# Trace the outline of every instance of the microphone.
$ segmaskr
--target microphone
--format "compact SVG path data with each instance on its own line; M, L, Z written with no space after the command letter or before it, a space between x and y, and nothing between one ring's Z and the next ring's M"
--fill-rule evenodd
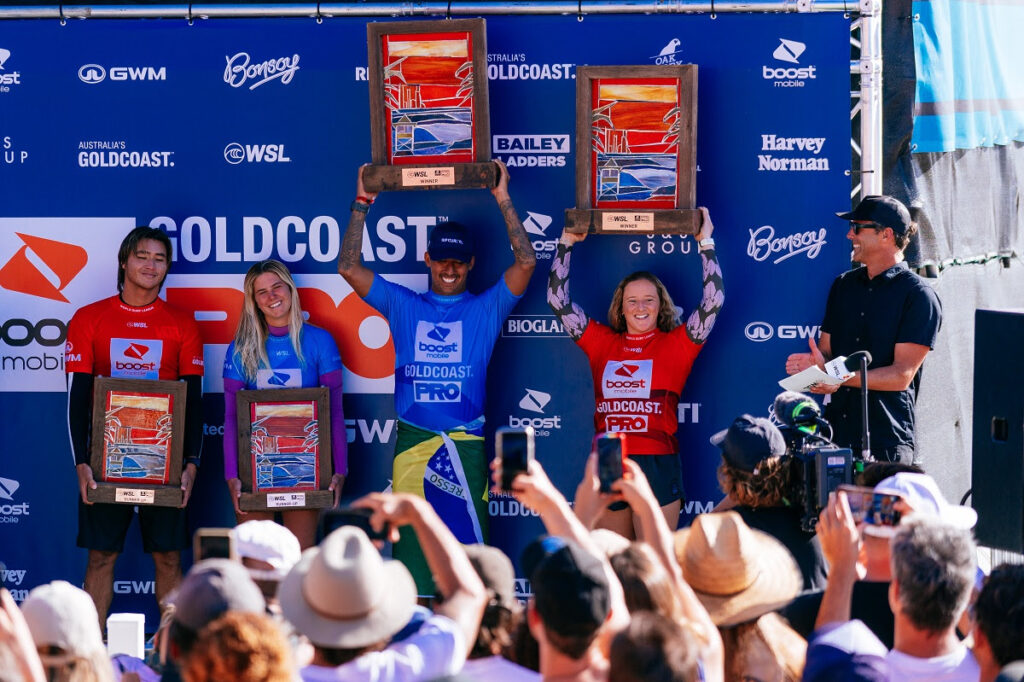
M870 366L872 362L872 357L869 351L856 351L845 358L845 365L848 372L856 372L860 370L862 358L866 360L866 364Z
M814 399L804 394L791 391L785 391L776 396L773 407L776 416L786 427L797 428L816 425L821 416L820 407Z

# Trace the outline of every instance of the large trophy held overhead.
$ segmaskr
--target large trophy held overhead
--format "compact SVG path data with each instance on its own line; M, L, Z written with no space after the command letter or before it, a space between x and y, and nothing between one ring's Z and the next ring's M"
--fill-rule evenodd
M695 203L697 84L697 66L688 64L649 66L581 66L576 69L577 111L576 207L565 211L565 230L580 233L656 233L697 234L702 220Z
M490 157L488 90L485 23L483 19L369 23L367 27L372 163L364 172L363 181L368 191L473 188L494 187L497 181L496 167Z

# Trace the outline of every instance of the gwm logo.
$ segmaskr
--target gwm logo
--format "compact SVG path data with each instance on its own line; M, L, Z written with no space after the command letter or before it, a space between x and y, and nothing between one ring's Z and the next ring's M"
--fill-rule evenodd
M80 246L15 232L25 245L0 269L0 287L9 290L51 300L67 303L70 302L62 293L66 286L82 271L88 260L87 251Z
M82 82L89 84L94 84L102 82L106 77L106 72L105 68L97 64L87 64L80 67L78 71L78 76Z
M774 330L770 324L759 321L749 323L743 331L748 339L755 342L762 342L771 339L774 335Z
M99 84L108 78L112 81L166 81L166 67L155 68L151 66L118 66L110 67L109 71L99 64L85 64L78 69L78 76L82 82L89 84Z

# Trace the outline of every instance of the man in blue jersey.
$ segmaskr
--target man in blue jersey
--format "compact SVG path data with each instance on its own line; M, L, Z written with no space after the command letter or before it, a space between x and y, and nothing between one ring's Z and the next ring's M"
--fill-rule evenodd
M462 543L478 543L487 541L487 476L483 437L483 413L487 365L504 320L525 291L536 262L533 247L509 197L507 168L499 161L499 182L492 192L503 215L515 260L498 282L477 296L467 291L467 277L475 262L473 234L464 226L452 222L439 224L431 231L424 260L430 271L430 290L421 294L385 280L360 263L365 216L375 196L365 190L360 169L356 196L339 256L338 270L356 293L388 319L396 350L395 401L399 419L392 491L414 493L428 500ZM413 573L420 596L433 596L433 583L415 537L405 532L393 552Z

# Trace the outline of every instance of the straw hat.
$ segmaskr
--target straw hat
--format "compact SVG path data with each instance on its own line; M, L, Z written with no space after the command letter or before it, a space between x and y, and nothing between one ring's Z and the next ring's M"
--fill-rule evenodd
M799 592L803 581L796 562L785 546L768 534L750 529L736 512L700 514L690 527L675 533L675 553L685 578L717 626L729 626L748 621L775 610L791 601Z
M279 585L278 597L284 617L314 644L326 648L350 649L363 647L388 639L403 628L412 616L416 602L416 588L409 570L398 561L384 559L361 529L346 525L328 535L318 547L308 549Z

